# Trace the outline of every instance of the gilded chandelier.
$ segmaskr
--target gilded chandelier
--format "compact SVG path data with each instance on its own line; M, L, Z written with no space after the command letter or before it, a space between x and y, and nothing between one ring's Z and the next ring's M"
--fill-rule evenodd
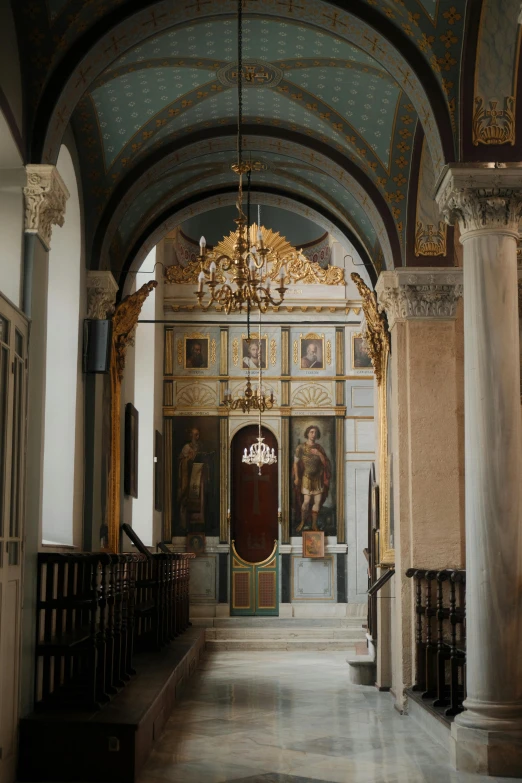
M239 181L239 191L237 204L238 216L235 220L238 227L233 255L213 253L207 251L205 238L201 236L200 245L198 287L196 294L200 308L205 312L215 304L221 306L227 315L231 312L256 309L265 312L270 305L277 307L282 304L287 287L285 285L285 268L281 266L279 276L278 299L272 294L270 277L266 274L267 268L267 257L271 250L264 245L262 231L258 229L258 246L249 247L247 220L242 208L242 172ZM205 285L209 290L208 300L204 301L205 294L204 289ZM247 170L249 163L242 165L242 171Z
M230 390L227 386L225 391L224 400L225 405L233 410L241 409L243 413L248 413L252 410L258 410L262 413L273 408L274 404L274 397L272 391L270 397L266 397L262 386L252 389L250 378L248 378L243 396L233 399Z

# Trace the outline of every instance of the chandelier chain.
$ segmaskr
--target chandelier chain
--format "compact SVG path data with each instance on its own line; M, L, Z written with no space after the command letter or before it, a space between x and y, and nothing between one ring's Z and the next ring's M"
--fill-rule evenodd
M242 22L243 0L238 0L238 67L237 71L238 97L238 163L240 175L241 177L242 165L242 115L243 111L242 100L243 64L242 41Z

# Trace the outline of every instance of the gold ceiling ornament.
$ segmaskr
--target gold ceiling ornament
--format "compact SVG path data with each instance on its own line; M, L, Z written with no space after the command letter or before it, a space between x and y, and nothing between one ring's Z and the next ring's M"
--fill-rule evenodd
M262 277L262 282L266 282L267 276L273 283L281 278L281 269L285 272L284 281L286 285L297 284L318 284L332 286L345 284L344 269L332 266L322 267L316 262L310 261L301 251L294 248L286 238L279 233L261 226L262 244L270 250L266 255L267 271ZM165 267L165 281L170 284L198 284L198 278L201 268L199 260L194 260L183 266L176 265ZM232 257L234 253L234 247L238 240L237 232L233 231L219 242L213 250L214 254ZM256 222L250 226L248 238L252 247L256 245L259 229ZM216 267L215 277L217 282L224 283L226 279L226 275L221 268Z
M435 228L433 224L424 225L421 221L417 221L415 237L415 246L414 251L416 257L421 256L431 256L446 255L447 247L447 224L443 221L439 221L438 228Z
M377 383L380 387L383 380L383 375L390 347L390 336L385 316L379 311L375 292L369 289L358 273L351 273L351 278L357 287L362 298L362 305L366 321L364 336L367 346L368 353L371 359Z
M478 95L475 99L475 110L472 123L472 139L475 146L480 144L489 145L499 145L508 144L515 145L515 99L512 95L505 97L503 110L498 108L498 100L489 100L489 109L485 108L484 99Z
M110 463L108 485L108 549L115 553L119 552L120 537L121 443L121 385L123 378L127 347L136 327L143 304L151 292L157 285L156 281L152 280L142 286L138 291L126 297L116 306L112 319L112 334L110 368L111 392L111 436Z

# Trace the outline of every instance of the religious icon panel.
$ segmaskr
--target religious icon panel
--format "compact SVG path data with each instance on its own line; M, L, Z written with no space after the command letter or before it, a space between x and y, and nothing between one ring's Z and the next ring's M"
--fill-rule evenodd
M219 503L220 481L219 450L219 419L215 417L176 417L173 422L173 474L172 503L173 535L177 536L198 533L209 536L219 535Z
M322 530L327 535L336 535L336 483L335 444L335 417L296 417L291 419L291 494L291 535L300 535L306 530Z
M360 335L355 334L352 338L352 369L373 369L371 359L368 352L365 339Z
M187 369L207 369L209 366L209 338L204 336L201 337L185 338L185 360L184 367Z
M267 337L251 338L250 340L246 338L242 338L242 361L241 365L243 369L258 370L261 366L261 369L267 369Z
M300 363L301 369L324 369L324 337L319 335L308 335L305 337L301 337L300 344L300 353L301 359Z

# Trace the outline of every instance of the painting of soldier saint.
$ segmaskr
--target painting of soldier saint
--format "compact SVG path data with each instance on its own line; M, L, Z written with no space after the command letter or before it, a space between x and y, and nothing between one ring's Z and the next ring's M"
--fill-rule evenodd
M367 350L367 343L361 335L353 335L352 342L352 369L372 369L372 364L371 359Z
M336 480L333 459L335 452L335 434L333 417L299 418L291 419L291 435L292 455L291 478L292 485L291 502L292 535L299 535L305 530L324 531L325 535L336 535L336 529Z
M203 338L185 338L185 369L207 369L209 366L208 362L209 354L209 338L201 337Z
M245 338L242 339L242 365L243 369L258 370L261 366L261 369L267 369L267 340L266 336L261 338L253 338L249 339Z
M324 369L324 363L323 338L318 338L312 339L308 338L301 338L301 369Z
M173 422L173 480L172 503L173 536L183 536L195 532L207 535L218 535L219 528L219 419L215 417L176 417Z

